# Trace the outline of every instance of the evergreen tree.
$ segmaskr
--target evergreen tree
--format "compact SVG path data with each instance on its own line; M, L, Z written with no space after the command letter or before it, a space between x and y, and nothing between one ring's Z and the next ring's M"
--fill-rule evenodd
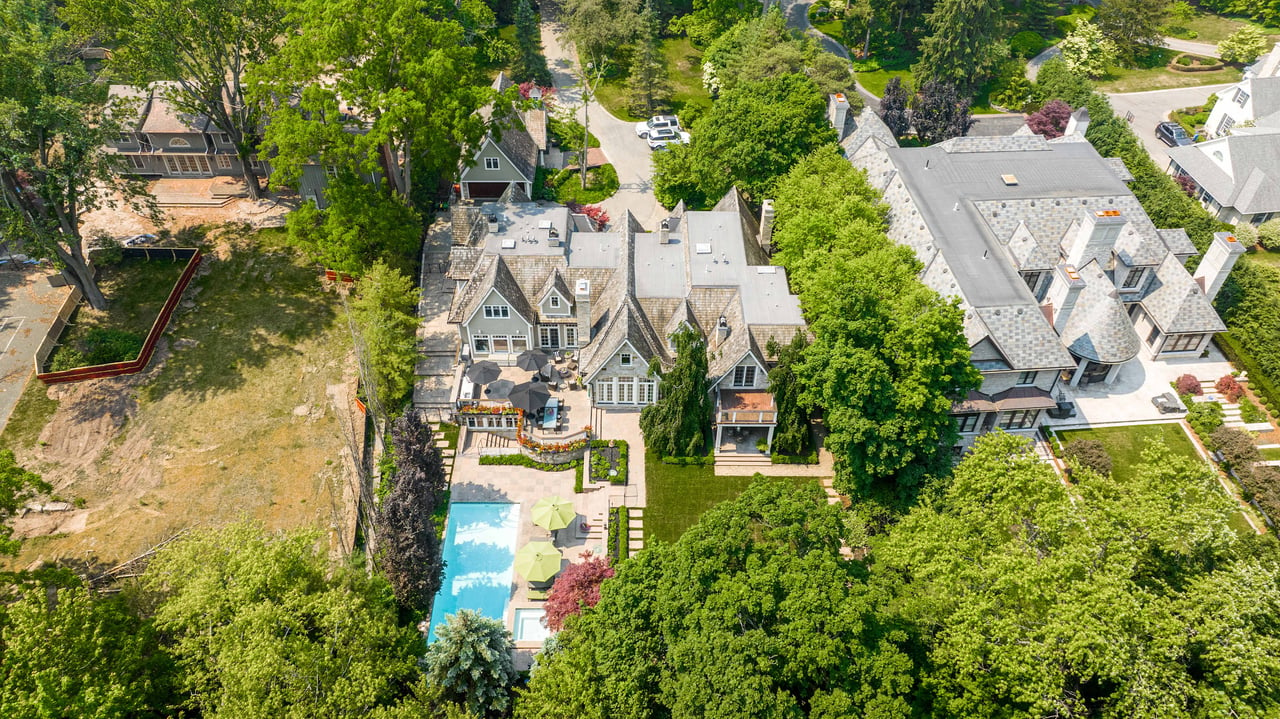
M1169 0L1102 0L1094 20L1101 34L1113 42L1120 58L1131 65L1138 56L1146 54L1151 48L1161 46L1163 35L1161 27L1168 12Z
M918 85L922 87L930 82L952 83L961 93L970 93L984 82L1003 60L1008 57L1009 49L1004 39L1000 0L939 0L927 20L930 34L920 44L920 59L913 69Z
M541 86L551 86L552 80L541 44L541 35L538 15L534 9L531 0L518 0L515 10L514 21L517 50L519 55L519 68L516 73L516 81L532 81Z
M671 87L662 56L660 32L657 15L651 0L647 1L640 16L639 29L632 53L632 61L628 83L634 109L641 115L650 115L659 107L664 106L671 92Z
M416 343L418 288L406 274L378 261L356 283L356 297L351 303L351 312L361 334L374 387L365 389L373 392L384 408L398 405L412 389L417 352Z
M934 144L951 138L965 136L973 124L969 99L960 97L956 87L947 83L932 81L924 84L912 99L911 114L912 123L920 140L926 144Z
M662 372L653 365L660 378L657 401L641 410L640 423L647 449L663 456L701 456L704 452L714 408L711 401L706 344L701 336L688 327L683 327L672 335L676 348L675 364L670 371Z
M809 413L800 403L801 388L796 375L796 368L809 344L807 337L798 330L792 341L784 346L771 339L766 347L766 352L777 358L775 366L768 371L769 385L776 406L777 418L772 447L773 453L789 455L801 455L810 448L810 430Z
M461 610L437 628L435 641L428 647L424 660L427 683L442 699L456 704L477 716L505 716L511 704L511 689L517 677L512 658L514 647L510 634L501 621L486 618L471 610Z
M881 101L879 113L882 120L893 134L897 137L905 136L909 130L911 123L908 108L910 97L908 89L903 86L899 77L893 76L888 83Z

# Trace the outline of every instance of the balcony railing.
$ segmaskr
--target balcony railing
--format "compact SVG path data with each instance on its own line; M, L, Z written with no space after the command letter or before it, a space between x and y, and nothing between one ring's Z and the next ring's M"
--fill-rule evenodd
M737 425L745 425L750 424L769 425L776 424L776 410L719 410L717 414L716 424Z

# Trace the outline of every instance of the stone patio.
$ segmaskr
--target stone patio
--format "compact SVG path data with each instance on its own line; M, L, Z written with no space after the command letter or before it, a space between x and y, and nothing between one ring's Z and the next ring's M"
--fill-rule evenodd
M1182 415L1161 414L1152 403L1152 398L1172 390L1170 383L1183 374L1191 374L1202 380L1215 380L1232 371L1232 367L1215 346L1211 344L1208 357L1200 358L1152 360L1142 355L1121 366L1115 382L1111 385L1100 384L1073 388L1061 381L1053 391L1055 399L1061 394L1067 400L1076 403L1076 417L1055 420L1042 413L1040 421L1051 426L1067 427L1145 422L1176 419Z

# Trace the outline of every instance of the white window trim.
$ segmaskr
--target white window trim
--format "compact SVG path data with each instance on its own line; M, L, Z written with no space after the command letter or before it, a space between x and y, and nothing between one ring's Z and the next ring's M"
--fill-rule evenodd
M554 309L561 309L561 300L559 296L555 294L553 294L548 297L549 306Z
M629 367L633 366L634 358L632 353L624 351L619 354L619 364L623 367Z
M146 169L146 163L142 157L135 155L128 155L128 160L131 167L133 169L139 170Z
M482 311L485 319L510 319L510 308L506 305L484 305Z
M218 169L229 170L232 166L230 156L224 155L218 155L216 157Z
M739 365L734 368L731 383L734 388L751 388L755 387L756 379L757 366L753 364ZM741 372L742 378L740 382L739 375ZM748 382L748 374L750 381Z
M488 171L493 171L500 170L500 159L495 157L486 157L484 160L484 169Z
M178 137L174 137L169 140L168 146L178 148L188 148L192 147L191 143L184 138Z

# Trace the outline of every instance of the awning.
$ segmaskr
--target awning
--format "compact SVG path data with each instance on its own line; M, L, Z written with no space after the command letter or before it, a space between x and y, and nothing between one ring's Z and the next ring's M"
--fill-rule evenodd
M1016 387L997 394L992 397L997 408L1003 411L1015 410L1048 409L1055 408L1057 404L1048 391L1035 387Z
M998 408L989 396L977 391L970 390L963 400L953 402L951 412L959 414L964 413L972 413L994 411Z

